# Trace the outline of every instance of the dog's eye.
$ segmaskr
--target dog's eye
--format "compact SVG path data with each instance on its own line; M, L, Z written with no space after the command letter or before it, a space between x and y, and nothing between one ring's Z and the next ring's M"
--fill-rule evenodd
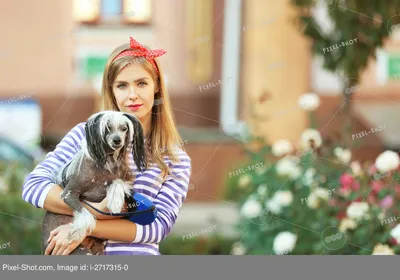
M126 127L122 127L122 131L125 132L128 130L128 127L124 126Z

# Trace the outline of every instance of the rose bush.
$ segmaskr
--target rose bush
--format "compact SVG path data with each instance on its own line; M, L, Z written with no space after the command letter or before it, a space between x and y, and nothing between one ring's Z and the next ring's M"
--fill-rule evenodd
M316 129L308 128L300 136L299 143L292 143L285 139L269 145L264 140L256 139L262 143L261 148L256 150L245 147L250 160L242 165L246 166L263 161L263 168L255 169L229 179L226 198L237 202L240 212L240 221L238 225L240 237L235 246L243 254L350 254L400 254L400 226L396 220L400 220L400 208L395 201L400 197L399 154L393 151L386 151L377 157L375 161L362 163L352 160L352 154L350 150L337 144L328 144ZM304 104L306 100L315 105L305 108L309 112L319 104L314 95L309 94L298 102Z

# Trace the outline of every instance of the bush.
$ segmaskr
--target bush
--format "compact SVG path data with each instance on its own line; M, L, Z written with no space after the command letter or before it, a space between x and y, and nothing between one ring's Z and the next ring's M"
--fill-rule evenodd
M41 228L44 215L44 210L37 209L30 204L22 200L22 186L27 175L32 168L18 163L0 163L0 174L5 174L0 177L1 183L0 190L1 194L0 199L0 254L5 255L41 255L41 250L40 246L41 242Z
M400 206L394 202L400 198L399 169L400 159L396 152L386 151L377 158L375 162L366 162L362 164L357 161L351 162L352 152L348 149L344 149L337 143L327 144L317 129L309 128L303 132L297 147L287 140L279 140L271 146L264 142L256 150L245 147L250 159L240 168L246 172L228 179L227 199L237 201L241 213L238 229L242 236L241 243L236 245L240 252L253 255L278 254L294 254L299 255L334 254L352 255L365 254L400 254L400 225L395 221L400 218ZM262 167L257 169L248 168L262 162ZM249 136L250 143L254 140ZM314 100L314 104L320 104Z

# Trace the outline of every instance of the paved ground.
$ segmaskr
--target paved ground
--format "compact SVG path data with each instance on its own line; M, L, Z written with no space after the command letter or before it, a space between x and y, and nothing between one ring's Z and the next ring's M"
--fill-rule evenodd
M218 233L227 236L237 236L237 233L235 229L235 225L238 220L238 211L232 204L222 203L205 203L191 202L183 205L179 214L175 225L171 233L178 235L203 235Z

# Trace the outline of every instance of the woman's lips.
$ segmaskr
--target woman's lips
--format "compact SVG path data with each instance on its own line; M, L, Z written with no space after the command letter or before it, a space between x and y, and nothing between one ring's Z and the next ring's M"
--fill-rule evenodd
M129 109L133 111L137 111L140 107L141 109L141 107L143 104L139 105L136 105L128 106Z

